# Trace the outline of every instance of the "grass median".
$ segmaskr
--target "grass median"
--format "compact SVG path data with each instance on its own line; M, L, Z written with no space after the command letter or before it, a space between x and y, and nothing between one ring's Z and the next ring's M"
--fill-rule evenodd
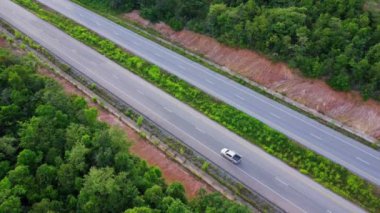
M260 147L270 154L282 160L331 190L373 212L380 209L380 196L376 187L339 165L320 155L301 146L281 133L271 128L254 118L218 100L175 76L168 73L156 66L144 60L129 53L115 44L78 24L71 20L55 12L45 9L39 4L32 0L13 0L27 8L46 21L47 21L78 40L93 48L102 54L138 75L183 102L201 112L210 118L254 144Z

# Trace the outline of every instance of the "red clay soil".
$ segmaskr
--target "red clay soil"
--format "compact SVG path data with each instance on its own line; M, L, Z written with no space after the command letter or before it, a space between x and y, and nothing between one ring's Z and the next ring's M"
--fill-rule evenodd
M209 60L226 67L235 72L272 90L285 95L290 98L304 105L341 122L352 128L376 138L380 139L380 103L373 100L363 101L357 92L338 92L330 88L326 83L321 80L308 79L301 76L297 70L293 70L283 63L275 63L253 51L233 48L229 47L218 42L213 38L186 30L176 32L163 23L152 24L140 17L138 11L134 11L123 16L124 18L138 23L146 27L153 28L168 39L195 53L202 55Z
M0 38L0 48L3 48L7 46L7 45L6 41L2 38Z
M165 182L169 184L175 182L179 182L183 184L186 192L186 196L191 199L191 198L195 197L199 189L203 188L210 192L213 191L210 186L181 166L169 158L159 150L144 139L140 137L138 133L128 126L118 120L119 119L107 111L92 102L89 98L73 85L61 77L56 75L49 71L44 69L40 69L39 72L44 75L53 78L63 86L66 93L73 94L85 97L90 106L97 108L99 112L98 119L112 126L115 126L123 130L131 143L130 152L146 161L149 165L158 167L161 171L165 180Z

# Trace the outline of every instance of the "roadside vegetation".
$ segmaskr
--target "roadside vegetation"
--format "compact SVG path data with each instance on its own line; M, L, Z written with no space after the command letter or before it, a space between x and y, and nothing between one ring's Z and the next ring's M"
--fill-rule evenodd
M97 120L97 110L90 108L82 97L74 96L67 96L56 82L49 78L43 77L36 73L38 65L36 58L32 55L20 56L15 56L7 49L0 49L0 89L1 93L0 104L0 212L122 212L132 213L169 212L250 212L247 208L225 199L219 193L208 194L203 190L191 201L186 199L183 186L177 182L167 186L162 178L160 170L154 167L149 167L146 162L130 154L128 150L129 145L125 135L120 131L109 127L104 123Z
M213 37L221 42L231 46L250 49L260 52L275 60L287 61L290 66L300 69L304 75L308 77L325 79L330 86L340 91L359 90L365 99L369 98L380 99L380 30L378 6L373 0L366 0L289 1L235 0L180 0L176 1L170 0L157 1L153 0L109 0L105 1L97 0L77 0L82 3L100 8L117 12L127 12L138 8L142 16L154 22L163 21L170 25L173 29L179 30L184 27ZM370 13L365 10L367 7Z
M187 104L193 107L237 134L257 145L270 154L275 156L301 172L309 176L331 190L373 212L380 209L380 195L375 192L376 187L339 165L299 145L282 134L274 130L252 117L224 103L217 100L182 80L139 58L130 54L109 41L68 19L54 12L42 9L40 5L31 0L14 0L31 10L43 19L51 23L75 38L92 47L101 53L128 69Z

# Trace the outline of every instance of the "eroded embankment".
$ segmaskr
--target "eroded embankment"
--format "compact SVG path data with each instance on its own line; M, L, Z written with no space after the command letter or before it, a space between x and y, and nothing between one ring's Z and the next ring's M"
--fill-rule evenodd
M144 26L153 28L168 39L195 53L202 55L209 60L219 65L224 66L237 73L268 88L284 95L306 106L341 122L347 126L371 136L380 139L380 103L373 100L363 101L358 92L339 92L330 88L324 81L304 78L295 70L290 69L285 63L275 63L253 51L233 48L227 46L220 43L213 38L186 30L176 32L166 25L162 23L152 24L139 16L138 11L134 11L123 16Z
M204 182L192 174L180 165L169 158L163 153L144 139L140 137L138 133L128 126L120 121L120 120L111 113L95 104L83 93L79 89L63 78L45 69L40 69L39 72L44 75L54 79L62 85L66 93L73 94L85 97L90 106L97 108L99 113L98 120L105 122L112 126L115 126L121 129L126 133L131 144L130 152L135 155L146 161L149 165L158 167L161 171L164 178L165 182L169 184L174 182L178 182L182 183L185 189L186 195L189 199L195 197L198 191L202 188L208 191L214 191Z

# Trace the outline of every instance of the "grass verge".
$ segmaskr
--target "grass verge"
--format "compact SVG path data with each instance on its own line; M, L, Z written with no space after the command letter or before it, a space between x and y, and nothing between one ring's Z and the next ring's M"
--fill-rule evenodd
M43 9L40 5L31 0L14 0L31 10L38 16L56 26L78 40L90 46L102 54L118 63L148 81L185 103L191 106L217 122L273 155L282 160L302 173L307 175L331 190L373 212L380 209L380 195L375 192L376 187L339 165L301 146L288 138L284 135L274 130L252 117L224 103L219 101L196 88L184 81L137 57L132 55L108 40L103 38L89 30L55 12Z
M135 22L121 18L119 13L104 8L104 4L94 5L88 5L83 3L79 0L70 0L72 1L124 27L136 33L161 45L186 57L191 60L203 65L209 69L222 75L273 100L294 110L316 121L360 142L374 149L380 150L380 140L374 141L374 139L368 139L364 136L360 136L361 133L357 134L353 131L342 127L343 124L332 122L327 119L323 118L324 114L318 111L320 115L316 115L312 112L302 107L298 106L293 101L285 100L286 95L281 94L274 92L270 92L265 88L250 80L230 70L226 70L218 65L204 58L203 56L185 49L180 44L169 41L158 32L151 28L142 26Z

